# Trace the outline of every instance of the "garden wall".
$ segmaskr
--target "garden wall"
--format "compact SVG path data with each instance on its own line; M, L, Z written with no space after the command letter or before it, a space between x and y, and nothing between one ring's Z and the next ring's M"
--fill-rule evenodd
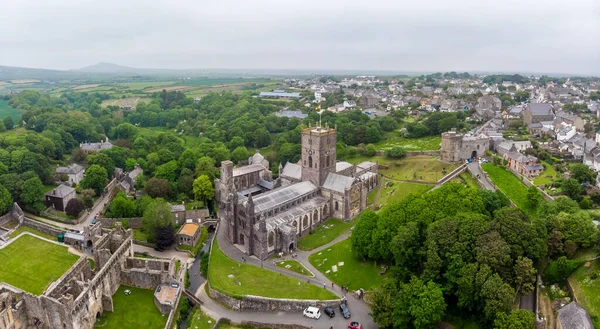
M235 311L255 311L278 312L300 312L309 306L313 306L321 308L326 307L337 307L340 303L340 299L330 300L308 300L286 299L280 299L246 295L241 297L238 299L228 296L213 289L209 283L209 296Z
M143 218L139 217L127 218L112 218L98 217L97 220L102 223L103 227L107 227L108 228L112 227L115 222L121 222L124 220L128 221L127 222L127 226L130 228L141 228L142 224Z
M64 234L66 231L63 229L56 228L51 226L44 223L38 222L25 217L24 219L23 217L23 225L37 230L42 232L43 233L56 237L60 234Z

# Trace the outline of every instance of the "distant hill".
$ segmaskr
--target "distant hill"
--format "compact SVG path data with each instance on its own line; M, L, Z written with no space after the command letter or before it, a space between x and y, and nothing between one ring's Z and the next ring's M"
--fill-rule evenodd
M0 80L8 80L31 79L48 80L71 79L76 79L83 78L81 73L66 71L46 69L3 66L0 66Z
M74 71L89 73L96 73L119 74L124 74L122 73L135 74L142 69L138 69L130 67L123 66L116 64L104 62L101 62L94 65L84 67L84 68L73 70Z

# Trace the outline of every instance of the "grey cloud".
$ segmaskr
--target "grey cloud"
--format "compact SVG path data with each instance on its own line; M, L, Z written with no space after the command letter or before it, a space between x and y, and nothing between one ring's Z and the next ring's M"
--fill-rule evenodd
M200 1L126 0L85 1L32 0L3 3L0 30L7 31L0 40L0 65L70 69L105 61L136 67L181 68L367 69L413 71L480 70L600 74L600 3L596 0L462 0L396 1L390 0L302 1L262 0L206 0Z

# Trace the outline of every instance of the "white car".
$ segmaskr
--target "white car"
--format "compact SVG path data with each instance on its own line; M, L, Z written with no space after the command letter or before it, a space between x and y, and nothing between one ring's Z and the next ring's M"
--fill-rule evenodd
M319 319L321 315L320 311L318 308L314 307L307 307L303 312L303 316L314 319Z

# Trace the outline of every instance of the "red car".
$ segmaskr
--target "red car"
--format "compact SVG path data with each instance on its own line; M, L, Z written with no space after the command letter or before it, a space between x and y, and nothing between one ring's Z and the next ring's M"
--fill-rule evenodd
M362 324L358 323L360 322L353 321L348 324L348 329L362 329Z

